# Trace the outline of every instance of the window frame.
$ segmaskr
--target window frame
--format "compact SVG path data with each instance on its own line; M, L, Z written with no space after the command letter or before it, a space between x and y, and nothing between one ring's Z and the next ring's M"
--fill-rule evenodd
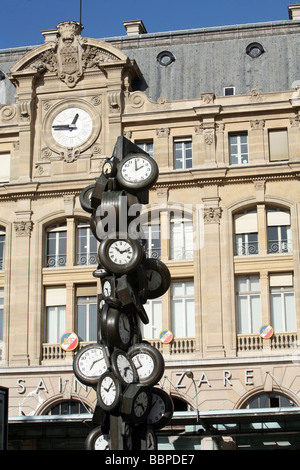
M53 268L62 267L66 266L67 260L67 245L68 239L67 230L67 226L66 222L50 226L46 230L45 256L45 268ZM49 233L55 233L55 247L54 254L49 255ZM65 238L65 253L60 253L60 244ZM54 260L54 264L49 265L49 261L53 258ZM65 237L59 235L62 234L65 233Z
M195 289L194 280L190 279L177 279L171 282L170 291L171 303L171 318L172 330L174 337L181 338L190 338L195 337L196 332L195 329L196 328L195 321ZM183 320L177 325L178 320L176 318L175 304L175 301L179 306L181 303L181 309L182 311L180 315ZM183 293L179 295L174 295L174 286L177 284L181 284L183 288ZM193 294L187 294L188 286L189 285L193 287ZM188 305L192 300L192 315L188 310ZM192 318L188 318L192 316Z
M248 133L246 131L230 133L228 136L229 159L229 164L232 165L245 165L249 164L250 161L249 150ZM247 153L243 152L242 151L242 145L247 145ZM232 152L232 147L233 145L237 147L237 152L235 153ZM246 144L245 142L241 142L241 137L246 137ZM244 157L243 158L243 154L247 156L247 161L242 161ZM234 138L238 139L236 143L233 143L232 140ZM233 158L237 158L237 162L233 162Z
M184 170L193 168L193 142L191 137L177 137L173 139L173 162L175 170ZM181 157L177 159L177 151L180 152ZM181 148L176 148L177 144L181 144ZM190 152L190 156L186 156L188 152ZM187 165L188 161L191 163ZM182 162L179 165L178 162Z

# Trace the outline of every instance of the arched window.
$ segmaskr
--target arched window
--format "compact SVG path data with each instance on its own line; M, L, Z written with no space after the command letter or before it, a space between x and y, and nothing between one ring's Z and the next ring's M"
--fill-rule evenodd
M66 400L60 402L56 404L45 412L44 415L64 415L81 414L85 414L92 413L92 410L81 402L76 400Z
M46 232L46 267L60 267L66 265L67 247L67 228L65 223L57 224L48 228Z
M252 397L244 404L243 409L266 408L289 407L293 407L297 405L289 398L282 394L278 393L262 393L256 395Z

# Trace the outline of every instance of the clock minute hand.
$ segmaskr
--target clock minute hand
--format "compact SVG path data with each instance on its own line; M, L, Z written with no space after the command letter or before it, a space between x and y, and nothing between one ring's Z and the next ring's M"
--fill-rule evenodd
M76 129L76 123L79 116L79 115L77 112L73 120L69 126L70 130L75 129Z

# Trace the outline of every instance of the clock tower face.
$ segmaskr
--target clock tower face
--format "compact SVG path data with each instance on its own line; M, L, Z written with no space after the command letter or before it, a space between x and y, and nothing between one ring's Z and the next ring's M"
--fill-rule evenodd
M93 122L92 118L88 112L78 107L71 107L63 110L55 116L52 122L52 137L60 146L67 148L76 148L81 146L88 140L92 133L93 127Z

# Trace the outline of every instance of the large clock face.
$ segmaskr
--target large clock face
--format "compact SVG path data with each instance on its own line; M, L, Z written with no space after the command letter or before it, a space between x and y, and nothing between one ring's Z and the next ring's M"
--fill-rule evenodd
M88 140L92 133L93 127L93 120L89 113L82 109L77 107L70 107L59 112L53 120L52 123L52 136L59 145L66 148L76 148L81 146Z

